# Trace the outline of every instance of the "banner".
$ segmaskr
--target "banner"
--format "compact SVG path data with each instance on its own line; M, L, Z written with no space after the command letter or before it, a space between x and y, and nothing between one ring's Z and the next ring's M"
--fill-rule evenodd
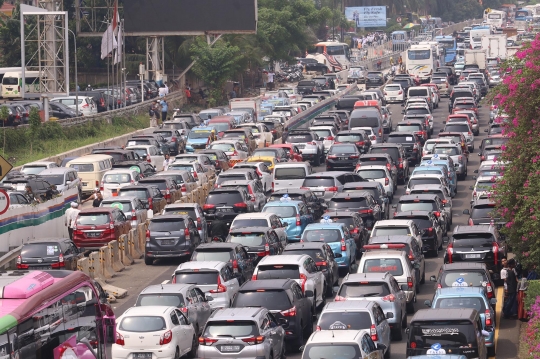
M354 21L357 28L380 27L386 27L386 6L373 6L369 7L345 7L345 17L350 21Z

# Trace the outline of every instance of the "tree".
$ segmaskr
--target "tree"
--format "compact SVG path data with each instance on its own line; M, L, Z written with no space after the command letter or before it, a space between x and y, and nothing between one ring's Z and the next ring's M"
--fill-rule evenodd
M538 110L540 103L540 34L533 41L527 44L511 59L501 67L507 73L501 85L496 90L496 98L500 101L499 109L509 116L507 120L499 118L494 121L502 123L504 129L503 134L508 137L508 143L502 147L503 153L500 159L504 172L503 177L494 184L494 188L491 194L497 207L497 215L507 221L502 231L506 235L516 257L525 265L540 262L540 121L538 117Z
M3 125L3 134L4 138L3 145L3 154L5 155L6 140L6 136L5 127L7 120L9 116L9 110L7 106L4 105L0 107L0 120L2 121Z
M41 119L39 114L39 110L35 107L31 107L29 114L29 118L30 134L31 138L30 147L30 154L32 154L33 148L33 144L34 142L39 136L41 128Z
M212 47L207 43L203 37L198 37L191 47L192 59L196 62L192 69L197 76L204 81L209 88L210 92L209 105L213 106L220 102L224 99L223 86L228 79L238 70L238 64L241 58L240 49L223 40L218 40Z

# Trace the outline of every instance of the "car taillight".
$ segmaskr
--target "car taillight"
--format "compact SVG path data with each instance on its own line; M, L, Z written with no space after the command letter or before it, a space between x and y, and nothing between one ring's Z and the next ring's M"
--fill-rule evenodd
M316 265L319 267L325 267L327 266L327 262L325 261L321 262L316 262Z
M433 235L434 228L432 227L431 227L427 229L427 233L429 236Z
M201 218L197 218L197 230L202 230L202 223Z
M403 163L403 159L400 158L399 161L400 161L399 166L400 169L403 169L404 167Z
M237 150L234 150L233 154L232 152L232 156L238 156L238 154Z
M187 307L183 307L179 309L187 316L189 315L189 311Z
M337 159L337 156L335 155L327 155L327 159Z
M382 130L380 127L378 133L380 138L381 136L382 138Z
M177 140L177 138L176 137L172 137L171 140L172 142L176 142Z
M103 191L104 189L104 185L102 181L100 184L100 191Z
M195 170L192 174L195 179L198 179L198 175L196 171Z
M151 197L148 198L148 203L149 209L152 209L153 211L153 198Z
M251 196L251 201L254 202L255 202L256 198L251 185L246 186L248 187L248 191Z
M385 180L385 185L389 185L389 178L386 177Z
M264 254L266 255L270 255L270 247L268 243L266 243L265 246L265 250Z
M204 204L203 206L203 210L212 210L216 208L216 205L212 204Z
M364 146L365 144L365 142L364 141L363 141L356 142L356 145L359 146Z
M305 292L305 285L307 281L307 276L304 274L300 274L300 276L302 292Z
M371 339L374 341L378 341L378 337L376 329L376 326L373 324L372 323L370 330Z
M492 251L493 251L494 259L494 264L497 265L498 265L499 255L499 246L497 242L493 242Z
M371 209L362 209L358 211L361 214L372 214L373 212L373 210Z
M217 339L210 338L198 337L199 345L208 346L210 346L218 341Z
M151 156L149 155L146 156L146 161L149 163L151 163Z
M185 228L184 231L184 235L187 237L190 237L190 232L188 228ZM189 238L185 238L187 239Z
M388 170L391 170L391 167L389 163L387 163L386 166Z
M26 264L22 264L22 257L19 255L17 258L17 269L28 269L29 267L30 266Z
M233 205L234 208L247 210L247 204L245 203L237 203Z
M440 212L439 211L435 211L434 214L436 217L440 217Z
M326 140L334 140L334 137L333 136L330 136L326 137Z
M51 267L54 268L60 268L65 267L64 257L63 254L60 254L58 263L55 263L51 264Z
M124 338L120 333L116 332L116 338L115 342L117 345L124 346L125 344Z
M335 297L334 300L335 301L345 301L347 300L346 297L340 296L339 295Z
M257 280L257 275L255 274L253 275L252 276L252 280Z
M449 243L447 247L447 255L448 263L452 263L453 259L453 243Z
M225 293L227 292L227 288L222 283L219 275L218 274L217 281L217 289L210 290L209 292L212 293Z
M146 230L146 242L149 242L150 240L150 231L148 230Z
M491 313L489 309L486 309L485 312L485 325L488 326L492 326L492 322Z
M296 316L297 313L296 308L294 305L292 308L279 312L285 317L292 317Z
M395 296L393 294L389 294L389 295L382 297L382 301L390 302L394 302L395 300Z
M415 259L414 254L411 248L408 255L409 260L414 261Z
M340 243L341 243L341 251L345 251L347 250L346 243L344 239L342 239Z
M265 338L264 336L256 336L251 337L242 339L241 340L249 345L256 345L261 344L264 342Z
M338 188L334 186L333 187L329 187L325 188L325 191L329 191L336 192L338 191Z
M487 294L488 299L490 299L494 297L494 292L492 287L490 283L489 282L486 286Z
M370 140L376 140L377 137L375 135L371 135L369 136Z
M401 89L398 93L398 95L404 94L403 93L403 92Z
M408 288L413 288L414 285L412 277L407 277L407 282Z
M317 325L316 327L316 331L321 331L321 327Z
M171 189L167 188L165 194L165 199L170 199L170 190Z
M181 189L182 192L187 192L187 188L185 184L182 184Z
M474 225L474 223L472 219L473 218L469 218L468 222L469 223L467 224L471 226Z
M232 263L233 271L234 273L238 273L238 262L237 260L233 260Z
M301 226L301 219L300 215L297 214L296 217L296 226Z
M410 347L413 349L415 349L417 346L416 341L415 343L414 341L410 343Z

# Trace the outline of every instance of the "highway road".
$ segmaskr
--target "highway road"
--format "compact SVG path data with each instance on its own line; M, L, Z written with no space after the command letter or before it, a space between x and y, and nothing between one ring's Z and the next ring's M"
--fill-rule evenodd
M144 266L140 260L138 265L128 267L111 280L111 284L119 286L129 291L129 296L113 304L117 317L128 308L133 305L139 292L145 287L151 284L163 283L169 280L174 269L180 264L179 260L158 261L152 266ZM453 228L457 225L466 225L468 216L462 214L462 210L470 208L471 191L469 187L474 185L473 172L478 166L480 161L477 152L482 138L488 135L482 131L487 127L489 116L489 105L484 104L480 111L480 135L475 138L475 152L469 155L468 176L466 180L458 182L458 191L453 201ZM503 319L501 315L502 299L502 288L497 288L497 315L496 326L497 352L496 359L517 358L520 322L514 319ZM429 281L429 276L436 275L443 262L443 250L437 258L426 258L426 283L422 285L415 308L420 309L426 308L423 303L425 299L432 299L434 292L435 284ZM433 137L435 137L443 127L442 123L448 114L448 99L444 98L441 102L438 109L434 110L435 124ZM392 341L391 357L397 359L405 359L406 336L402 341ZM392 113L393 123L397 123L401 118L402 107L398 104L393 104L389 106ZM399 197L404 194L404 187L400 186L392 203L397 203ZM288 358L301 358L301 353L289 353ZM324 166L316 167L316 172L325 170ZM409 319L413 316L409 315Z

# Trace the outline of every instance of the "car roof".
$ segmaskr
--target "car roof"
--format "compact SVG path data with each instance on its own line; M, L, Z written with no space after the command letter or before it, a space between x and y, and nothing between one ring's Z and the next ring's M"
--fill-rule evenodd
M279 206L277 207L284 205L292 205L296 207L297 207L304 202L303 201L299 201L292 200L288 201L282 201L284 202L278 201L271 201L265 204L265 206Z
M292 250L313 249L320 249L326 244L323 242L299 242L295 243L288 243L284 250Z
M399 202L404 201L411 201L416 199L423 200L434 200L437 198L439 198L438 195L434 194L411 194L409 195L404 195L400 197Z
M110 207L98 207L94 208L87 208L80 210L79 214L98 213L109 212L109 213L113 212L116 208Z
M330 222L325 222L323 223L312 223L307 225L305 230L312 229L344 229L342 228L347 226L346 225L342 223Z
M453 263L443 264L440 269L441 271L464 270L482 269L486 271L487 271L487 267L485 263L473 262L457 262Z
M203 249L224 248L233 249L239 246L241 246L242 245L238 243L224 242L213 242L209 243L202 243L194 250L197 251Z
M275 213L261 212L257 212L255 213L242 213L236 216L235 219L267 219L272 216L276 215Z
M405 226L403 225L411 226L415 222L411 220L401 219L389 219L387 220L380 220L375 223L375 227L392 226Z
M478 318L478 313L475 309L467 308L459 307L461 308L450 308L422 309L417 311L411 320L411 322L418 321L429 321L452 320L459 320L466 319L472 322Z
M151 285L143 289L140 293L141 294L166 293L176 293L183 292L190 288L191 287L195 285L191 284L188 284L177 283L173 284L161 284Z
M235 227L230 229L229 233L234 233L238 232L242 233L251 232L262 232L267 233L270 229L271 231L271 227L267 226L244 226L240 227Z
M121 202L130 202L135 200L139 198L135 196L116 196L114 197L107 197L103 199L102 203L104 202L108 203Z
M175 307L169 306L139 306L137 307L131 307L126 310L121 316L123 317L130 316L148 316L148 314L161 313L164 315L166 313L171 309L175 310Z
M404 218L406 218L406 216L424 216L428 217L432 212L430 211L412 210L410 211L405 211L399 212L394 214L394 218L401 216Z
M444 187L445 188L442 184L424 184L422 185L416 185L411 188L411 191L416 190L422 190L420 191L427 190L439 190L444 191Z
M457 289L454 287L448 287L444 288L438 288L436 291L435 296L440 297L452 297L473 296L482 296L485 300L485 289L482 287L460 287Z
M369 334L369 331L364 329L365 330L343 330L339 331L339 335L334 335L334 331L330 330L315 331L308 340L307 345L311 343L348 343L352 342L359 343L364 334Z
M263 289L279 289L286 288L292 283L296 281L289 279L261 279L263 280L249 281L246 282L241 286L240 290L249 291Z
M374 236L369 239L369 244L375 244L394 243L398 243L402 242L409 243L413 241L417 241L412 236L404 235L390 235L388 236Z
M349 274L343 279L342 283L352 282L356 283L360 281L386 281L390 278L391 274L388 272L380 272L376 273L357 273ZM376 252L381 254L381 251Z
M224 308L214 311L208 319L208 322L212 321L237 320L255 319L259 313L265 311L265 308L257 307L244 307L240 308Z
M376 258L374 259L389 258L404 258L408 260L406 253L402 251L388 250L376 250L378 251L370 252L365 252L362 257L362 262L365 259Z
M212 269L219 270L224 266L227 264L225 262L217 261L189 261L191 262L186 262L179 265L175 270L176 271L184 270L189 269Z
M151 222L156 221L156 222L160 222L168 220L176 220L182 218L180 219L184 219L191 218L187 215L173 214L162 214L164 215L156 216L150 219Z
M373 196L372 195L372 193L367 191L359 191L357 192L340 192L335 194L330 200L334 199L335 198L351 198L351 196L354 196L354 198L367 197ZM366 166L369 167L377 167L375 166Z
M371 308L378 304L374 301L364 300L361 301L357 300L351 300L349 301L340 301L330 302L325 305L321 314L327 311L337 311L341 312L352 311L360 311L371 310Z
M263 257L263 259L259 262L258 266L262 265L281 264L297 264L302 260L309 256L305 254L300 254L298 255L289 255L269 256Z
M331 217L352 217L358 214L357 212L354 212L342 210L337 210L333 211L325 212L325 215L327 215Z
M306 178L311 177L309 178L313 177L317 178L318 177L334 177L334 178L344 174L349 174L353 172L343 171L321 171L323 172L318 172L307 175Z
M70 167L56 167L52 168L46 169L39 173L39 176L51 175L58 174L64 174L68 172L72 172L76 170L75 169Z

